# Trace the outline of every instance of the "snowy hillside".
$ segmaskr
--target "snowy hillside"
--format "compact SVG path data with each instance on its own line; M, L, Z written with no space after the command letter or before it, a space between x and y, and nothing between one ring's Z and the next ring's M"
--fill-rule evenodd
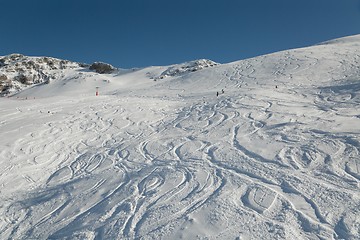
M79 67L61 69L62 75L46 84L34 85L12 96L0 98L0 239L360 239L360 34L305 48L285 51L231 63L198 68L193 72L185 66L194 66L192 62L172 66L152 67L101 74ZM99 96L94 96L97 88Z

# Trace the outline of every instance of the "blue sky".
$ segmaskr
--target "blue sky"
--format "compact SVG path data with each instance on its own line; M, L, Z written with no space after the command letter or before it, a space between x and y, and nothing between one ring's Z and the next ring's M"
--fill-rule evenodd
M168 65L203 58L225 63L287 49L307 46L331 39L360 33L360 0L185 0L179 1L165 0L12 0L0 0L0 56L12 53L20 53L33 56L49 56L87 63L98 61L107 62L117 67L127 68L160 65Z

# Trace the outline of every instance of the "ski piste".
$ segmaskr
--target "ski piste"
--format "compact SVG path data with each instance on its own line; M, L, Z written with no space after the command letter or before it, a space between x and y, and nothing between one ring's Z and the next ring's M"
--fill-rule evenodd
M356 35L305 48L290 50L225 64L215 64L210 61L192 61L187 63L138 69L115 69L113 73L101 74L69 61L64 68L49 69L49 60L41 62L44 75L51 76L47 84L21 85L8 95L0 99L0 239L254 239L359 239L360 169L359 149L360 119L359 114L360 36ZM7 65L8 73L1 67L0 72L12 79L11 65ZM38 61L25 56L26 61ZM62 61L52 60L54 66Z

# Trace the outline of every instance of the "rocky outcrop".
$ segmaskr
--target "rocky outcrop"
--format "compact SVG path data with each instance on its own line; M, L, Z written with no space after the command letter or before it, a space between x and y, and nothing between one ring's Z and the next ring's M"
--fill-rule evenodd
M97 72L97 73L104 74L109 74L114 72L115 70L115 68L111 65L106 63L100 62L95 62L88 68L91 70L93 70Z
M2 74L0 74L0 82L3 81L7 80L8 79L6 75Z
M162 79L169 76L175 77L173 76L179 76L184 74L193 72L206 68L215 66L220 64L213 61L205 59L199 59L201 60L197 60L188 62L181 64L174 65L170 67L163 72L155 79Z
M48 57L31 57L25 56L21 54L12 54L0 58L0 96L5 96L20 91L25 88L34 84L49 83L50 80L58 78L62 74L62 70L67 69L72 69L81 68L80 64L75 62Z

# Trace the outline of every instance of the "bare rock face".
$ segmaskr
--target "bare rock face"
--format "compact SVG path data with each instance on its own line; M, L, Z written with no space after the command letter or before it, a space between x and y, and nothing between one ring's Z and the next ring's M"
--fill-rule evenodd
M115 71L115 68L111 65L106 63L100 62L95 62L88 68L91 70L93 70L97 72L97 73L104 74L109 74Z

